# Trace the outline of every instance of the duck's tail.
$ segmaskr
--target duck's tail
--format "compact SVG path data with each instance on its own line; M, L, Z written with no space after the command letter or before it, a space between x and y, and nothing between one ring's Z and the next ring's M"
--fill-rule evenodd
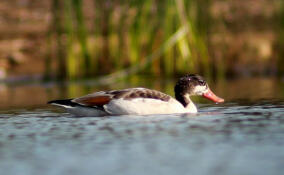
M74 99L65 99L63 100L53 100L48 102L47 104L55 105L65 107L69 108L67 107L73 107L78 106L78 104L71 101Z

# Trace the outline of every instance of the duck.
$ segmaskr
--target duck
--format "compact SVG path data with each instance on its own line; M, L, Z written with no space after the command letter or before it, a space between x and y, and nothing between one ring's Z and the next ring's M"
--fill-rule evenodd
M217 96L211 91L206 81L200 75L194 74L188 74L178 79L174 88L175 98L162 92L156 90L140 87L117 90L103 91L96 92L82 96L77 98L49 101L48 104L59 106L65 108L67 112L77 116L102 116L125 115L140 115L163 114L188 113L197 113L198 111L196 106L189 97L196 95L204 97L216 103L223 103L224 99Z

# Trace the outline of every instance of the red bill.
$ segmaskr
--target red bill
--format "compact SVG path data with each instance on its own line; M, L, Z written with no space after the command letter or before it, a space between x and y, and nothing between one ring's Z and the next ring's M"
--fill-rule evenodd
M220 103L224 102L224 99L221 98L217 96L216 96L209 88L207 92L203 94L203 98L204 97L216 103Z

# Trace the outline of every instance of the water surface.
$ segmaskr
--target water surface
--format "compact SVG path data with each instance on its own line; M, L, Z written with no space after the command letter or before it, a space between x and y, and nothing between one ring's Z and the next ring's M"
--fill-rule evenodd
M257 96L253 94L245 99L243 94L250 94L246 92L228 95L231 90L218 91L215 84L214 89L221 96L228 100L225 104L219 105L197 99L200 112L199 114L133 116L105 117L101 118L95 117L76 117L66 113L60 109L41 104L24 107L20 106L16 107L3 106L0 112L0 174L7 175L49 175L58 174L62 175L93 174L123 174L127 175L140 174L161 174L165 175L180 174L193 174L197 175L210 174L230 174L234 175L259 174L267 175L282 174L284 170L284 101L281 95L277 96L282 89L278 86L267 86L275 88L257 87L263 89L263 96Z

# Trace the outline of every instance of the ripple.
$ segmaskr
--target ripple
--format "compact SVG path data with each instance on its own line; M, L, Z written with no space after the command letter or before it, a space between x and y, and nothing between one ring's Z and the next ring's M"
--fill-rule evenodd
M164 115L100 117L77 117L47 108L38 109L1 111L0 116L0 169L5 175L20 174L57 174L70 174L70 172L77 172L74 174L91 174L95 172L102 172L98 174L150 174L175 174L178 166L178 173L185 174L189 172L196 174L210 174L214 172L221 174L281 174L284 170L282 163L284 156L284 131L283 102L272 101L248 104L233 102L222 106L208 105L201 106L201 111L197 114L180 114ZM13 165L13 169L7 168ZM262 169L258 168L261 164Z

